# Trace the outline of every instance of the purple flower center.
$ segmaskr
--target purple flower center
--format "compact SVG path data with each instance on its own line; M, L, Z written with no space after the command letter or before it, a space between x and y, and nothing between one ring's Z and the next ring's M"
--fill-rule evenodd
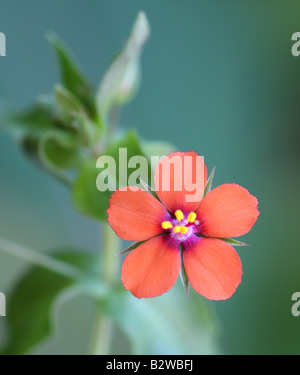
M161 227L170 235L171 239L176 241L180 243L185 242L191 238L195 233L199 233L199 227L198 229L199 221L197 220L197 216L195 212L191 212L186 215L180 210L176 210L174 213L174 217L167 221L161 222Z

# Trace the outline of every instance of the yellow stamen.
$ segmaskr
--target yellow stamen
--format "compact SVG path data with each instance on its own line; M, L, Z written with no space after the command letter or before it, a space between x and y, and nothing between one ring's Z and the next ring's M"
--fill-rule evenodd
M180 210L176 210L174 214L177 220L178 221L182 221L184 217L184 215L182 211Z
M193 223L195 222L197 216L195 212L190 212L187 219L188 222Z
M181 231L181 227L180 226L176 226L173 228L173 232L175 233L179 233Z
M188 228L184 226L182 226L180 227L180 231L182 234L186 234L188 232Z
M171 222L169 221L165 221L161 223L161 227L166 230L169 229L171 229L173 226Z

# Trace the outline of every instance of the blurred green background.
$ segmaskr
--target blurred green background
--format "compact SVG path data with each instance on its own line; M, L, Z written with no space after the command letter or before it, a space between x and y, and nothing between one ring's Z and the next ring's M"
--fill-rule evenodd
M233 354L300 354L300 319L291 315L291 295L300 289L299 211L300 207L299 143L300 109L300 58L291 56L292 33L300 30L300 5L298 1L253 0L249 2L196 0L183 1L177 0L148 1L144 0L51 0L0 0L0 31L7 35L7 57L0 57L0 90L1 106L12 105L20 109L31 104L40 93L50 93L58 78L57 63L53 52L45 39L45 31L54 30L72 49L90 80L97 85L111 58L120 48L126 39L139 10L145 10L153 32L142 57L143 78L140 92L133 102L123 111L122 122L123 126L137 128L140 135L147 139L160 139L172 142L182 151L192 149L204 156L209 170L217 165L214 186L228 182L236 182L247 188L258 197L261 214L252 231L241 239L252 246L247 248L237 248L243 263L243 280L236 293L229 301L211 303L219 321L222 352ZM96 251L99 243L98 224L79 215L72 206L68 192L29 162L10 138L0 129L0 236L40 251L52 248L75 247ZM94 302L87 297L75 296L57 310L56 335L33 352L52 354L75 354L87 352ZM0 252L0 291L8 295L17 279L26 269L28 265ZM129 353L128 343L120 333L115 340L113 349L115 353ZM0 344L5 338L5 318L0 318ZM179 282L171 293L184 294ZM184 327L190 323L183 320L179 323Z

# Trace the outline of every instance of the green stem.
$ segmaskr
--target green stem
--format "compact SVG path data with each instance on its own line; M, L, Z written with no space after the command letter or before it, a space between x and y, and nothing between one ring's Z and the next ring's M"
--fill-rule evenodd
M121 108L119 105L115 105L112 109L110 117L110 121L109 134L111 138L116 130L117 126L119 123L120 118Z
M118 258L115 256L119 249L119 240L118 238L111 228L108 223L105 223L102 228L101 253L100 252L101 262L101 281L112 285L118 272ZM107 315L103 315L100 310L102 304L99 304L95 319L92 335L92 340L90 353L93 355L102 355L109 354L110 350L113 333L113 324L111 320Z
M56 259L52 257L47 254L35 251L18 244L16 244L8 240L4 239L0 237L0 250L8 254L16 257L32 264L40 266L57 273L74 279L81 279L85 274L79 269L60 260Z

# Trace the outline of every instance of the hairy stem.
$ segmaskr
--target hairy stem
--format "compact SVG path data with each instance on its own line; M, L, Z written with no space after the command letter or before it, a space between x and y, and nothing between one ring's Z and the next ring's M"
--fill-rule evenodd
M107 284L113 284L117 274L118 264L118 259L115 255L119 249L119 240L118 238L111 228L108 223L104 223L102 228L101 249L100 258L101 256L101 280ZM111 343L113 335L113 324L110 318L101 312L101 303L99 303L95 318L92 335L92 340L90 353L93 355L104 355L110 353Z
M84 276L84 272L79 269L60 260L54 258L47 254L35 251L23 246L2 238L0 236L0 250L8 254L16 257L32 264L43 267L47 269L62 275L69 277L73 279L80 279Z

